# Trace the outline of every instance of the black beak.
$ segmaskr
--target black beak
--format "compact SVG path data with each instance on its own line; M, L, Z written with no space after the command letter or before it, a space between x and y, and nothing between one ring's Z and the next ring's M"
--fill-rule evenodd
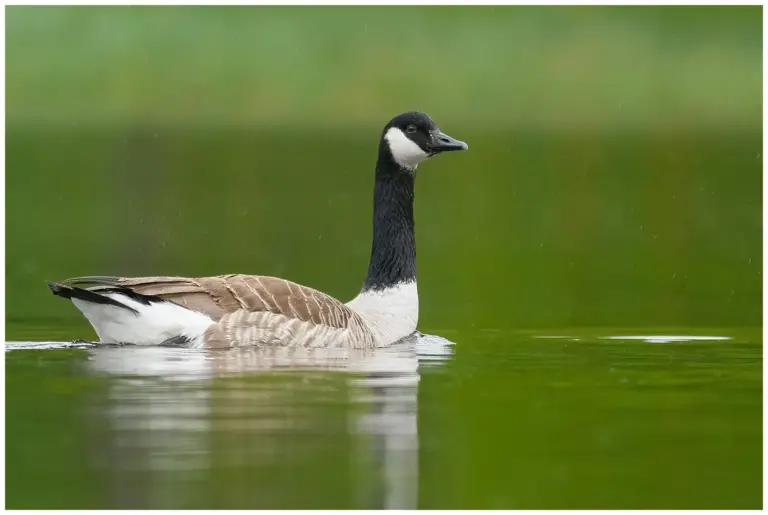
M434 154L442 152L451 151L467 150L468 146L465 142L455 139L439 130L435 130L431 132L432 140L430 144L430 152Z

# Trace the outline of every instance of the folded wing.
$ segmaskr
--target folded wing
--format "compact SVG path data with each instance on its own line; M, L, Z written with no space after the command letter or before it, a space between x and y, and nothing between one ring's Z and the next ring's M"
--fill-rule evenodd
M110 277L85 277L69 279L67 284L91 289L95 291L116 288L127 290L143 295L157 297L206 314L216 321L227 315L243 310L250 313L267 312L314 324L343 329L360 323L359 315L338 300L317 290L276 277L233 274L198 278L176 277L140 277L132 278Z

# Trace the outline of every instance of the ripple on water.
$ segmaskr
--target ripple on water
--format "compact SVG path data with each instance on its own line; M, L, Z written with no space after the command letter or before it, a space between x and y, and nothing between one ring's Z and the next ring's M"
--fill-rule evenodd
M620 335L598 336L593 339L602 340L613 340L624 341L628 340L643 341L649 343L665 343L695 341L723 341L732 340L731 336L697 335L660 335ZM564 339L572 341L579 341L583 338L566 335L533 335L532 337L536 339Z
M90 343L45 341L41 342L6 342L6 351L30 350L83 349L88 350L88 366L93 372L124 376L141 376L180 380L204 379L223 375L262 371L306 371L310 370L341 371L365 374L369 376L386 375L390 378L415 376L419 365L438 364L452 358L454 351L454 343L442 337L417 333L394 346L377 349L343 349L272 347L252 347L221 350L185 349L164 347L138 346L101 346Z

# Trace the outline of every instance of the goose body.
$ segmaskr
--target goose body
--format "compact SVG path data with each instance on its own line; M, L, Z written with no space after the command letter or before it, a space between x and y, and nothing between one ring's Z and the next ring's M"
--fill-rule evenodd
M413 209L415 171L419 163L439 152L467 149L467 145L442 133L428 115L411 111L396 117L385 126L380 143L376 169L374 193L373 242L367 277L359 295L347 303L312 288L276 277L236 274L207 277L81 277L47 285L55 295L70 299L92 325L101 342L146 345L170 344L213 348L261 345L368 348L389 345L416 331L418 316Z

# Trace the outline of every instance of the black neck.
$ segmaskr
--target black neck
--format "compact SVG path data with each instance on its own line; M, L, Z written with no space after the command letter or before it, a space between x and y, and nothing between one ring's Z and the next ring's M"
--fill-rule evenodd
M399 284L416 281L416 254L413 210L415 170L408 170L395 163L385 143L382 143L377 164L374 193L373 228L373 240L371 256L367 277L362 291L379 290Z

